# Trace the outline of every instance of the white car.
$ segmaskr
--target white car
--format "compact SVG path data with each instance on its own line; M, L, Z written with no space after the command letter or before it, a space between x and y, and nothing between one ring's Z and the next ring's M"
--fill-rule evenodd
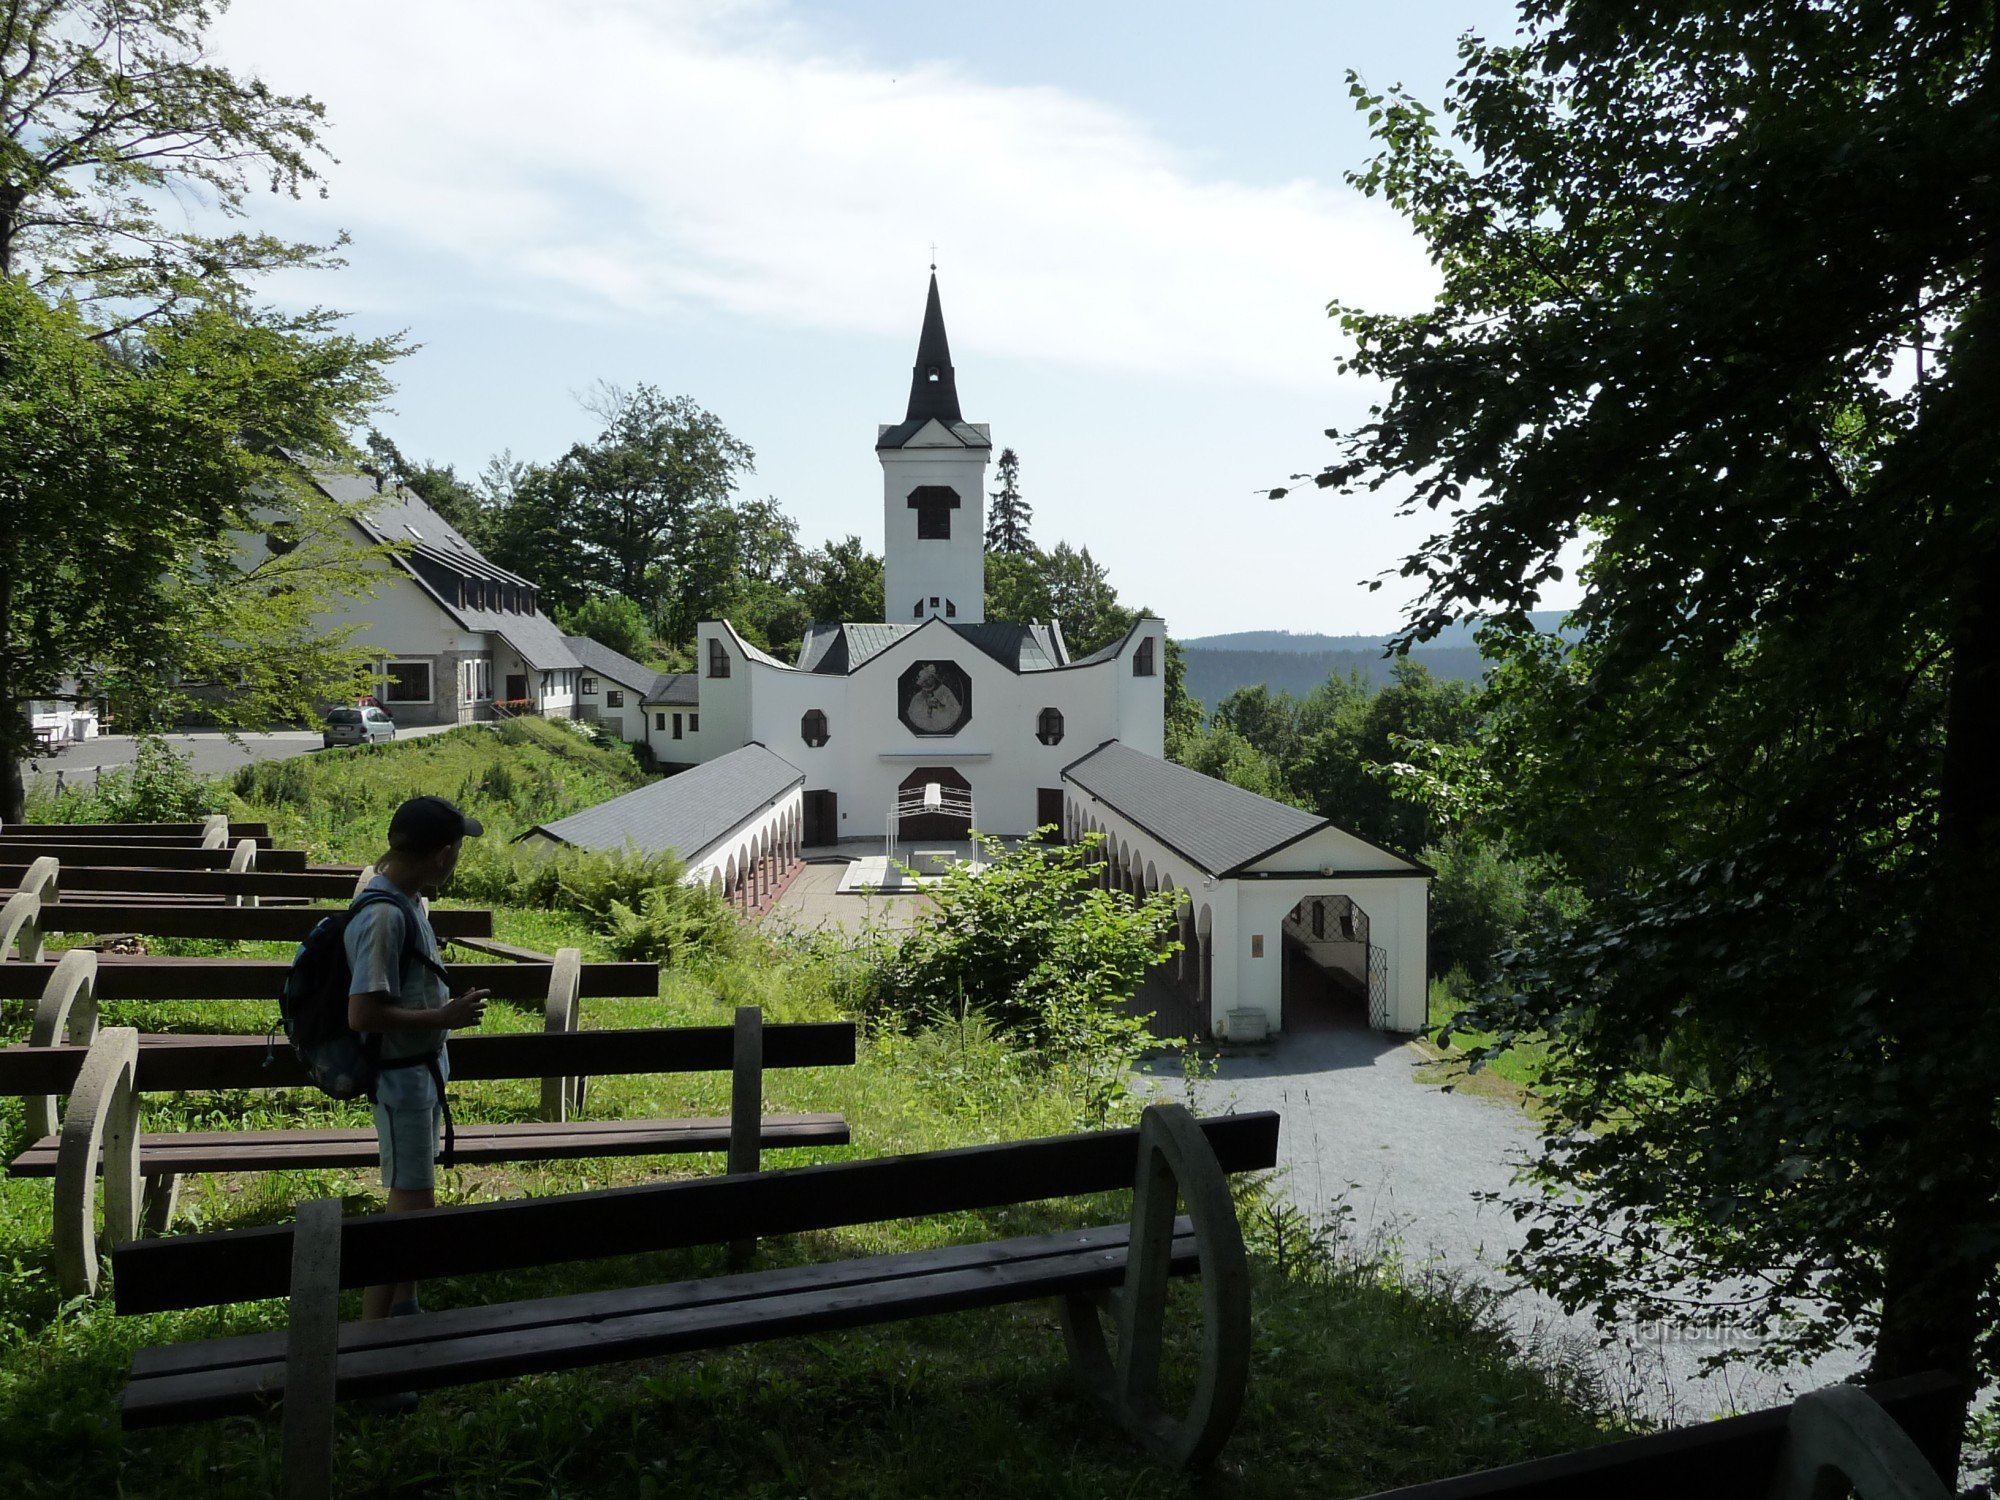
M393 720L377 706L336 708L328 713L323 730L323 748L393 740L397 734Z

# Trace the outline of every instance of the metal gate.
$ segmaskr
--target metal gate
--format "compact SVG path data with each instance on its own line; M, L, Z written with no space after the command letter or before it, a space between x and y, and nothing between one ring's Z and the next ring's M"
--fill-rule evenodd
M1369 1025L1376 1029L1387 1029L1390 1015L1388 983L1388 956L1384 948L1371 944L1367 947L1367 972Z

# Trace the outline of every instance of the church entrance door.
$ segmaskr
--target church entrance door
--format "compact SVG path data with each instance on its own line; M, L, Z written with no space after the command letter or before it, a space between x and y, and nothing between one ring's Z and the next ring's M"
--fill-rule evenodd
M970 837L971 819L967 816L941 811L908 814L900 819L898 834L899 840L964 841ZM912 795L921 797L927 785L936 784L947 792L956 791L969 802L972 791L971 783L956 769L946 766L916 768L900 784L899 801ZM956 802L957 797L947 799Z
M831 790L809 790L803 793L804 809L803 843L813 846L831 846L839 841L837 793Z

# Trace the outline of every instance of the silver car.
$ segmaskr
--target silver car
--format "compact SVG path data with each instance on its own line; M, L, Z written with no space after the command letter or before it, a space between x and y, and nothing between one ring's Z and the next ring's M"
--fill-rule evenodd
M395 739L396 732L393 720L377 706L335 708L327 716L323 730L323 749L337 745L354 745Z

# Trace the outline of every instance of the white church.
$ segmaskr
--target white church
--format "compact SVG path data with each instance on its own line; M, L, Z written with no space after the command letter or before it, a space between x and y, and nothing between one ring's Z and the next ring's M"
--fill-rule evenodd
M1171 764L1163 758L1165 621L1145 617L1108 648L1073 657L1058 621L989 621L984 603L985 482L993 450L988 425L964 420L933 274L904 419L879 427L887 620L815 623L790 664L749 645L726 620L701 623L694 673L659 675L574 637L581 711L631 714L660 763L688 768L640 791L534 830L527 836L590 847L674 848L696 878L753 907L813 848L865 842L906 855L980 834L1020 837L1052 824L1067 838L1101 834L1105 881L1136 890L1180 890L1183 952L1157 984L1170 1027L1241 1040L1281 1031L1315 1007L1350 1005L1381 1029L1412 1032L1426 1023L1428 870L1309 814Z

